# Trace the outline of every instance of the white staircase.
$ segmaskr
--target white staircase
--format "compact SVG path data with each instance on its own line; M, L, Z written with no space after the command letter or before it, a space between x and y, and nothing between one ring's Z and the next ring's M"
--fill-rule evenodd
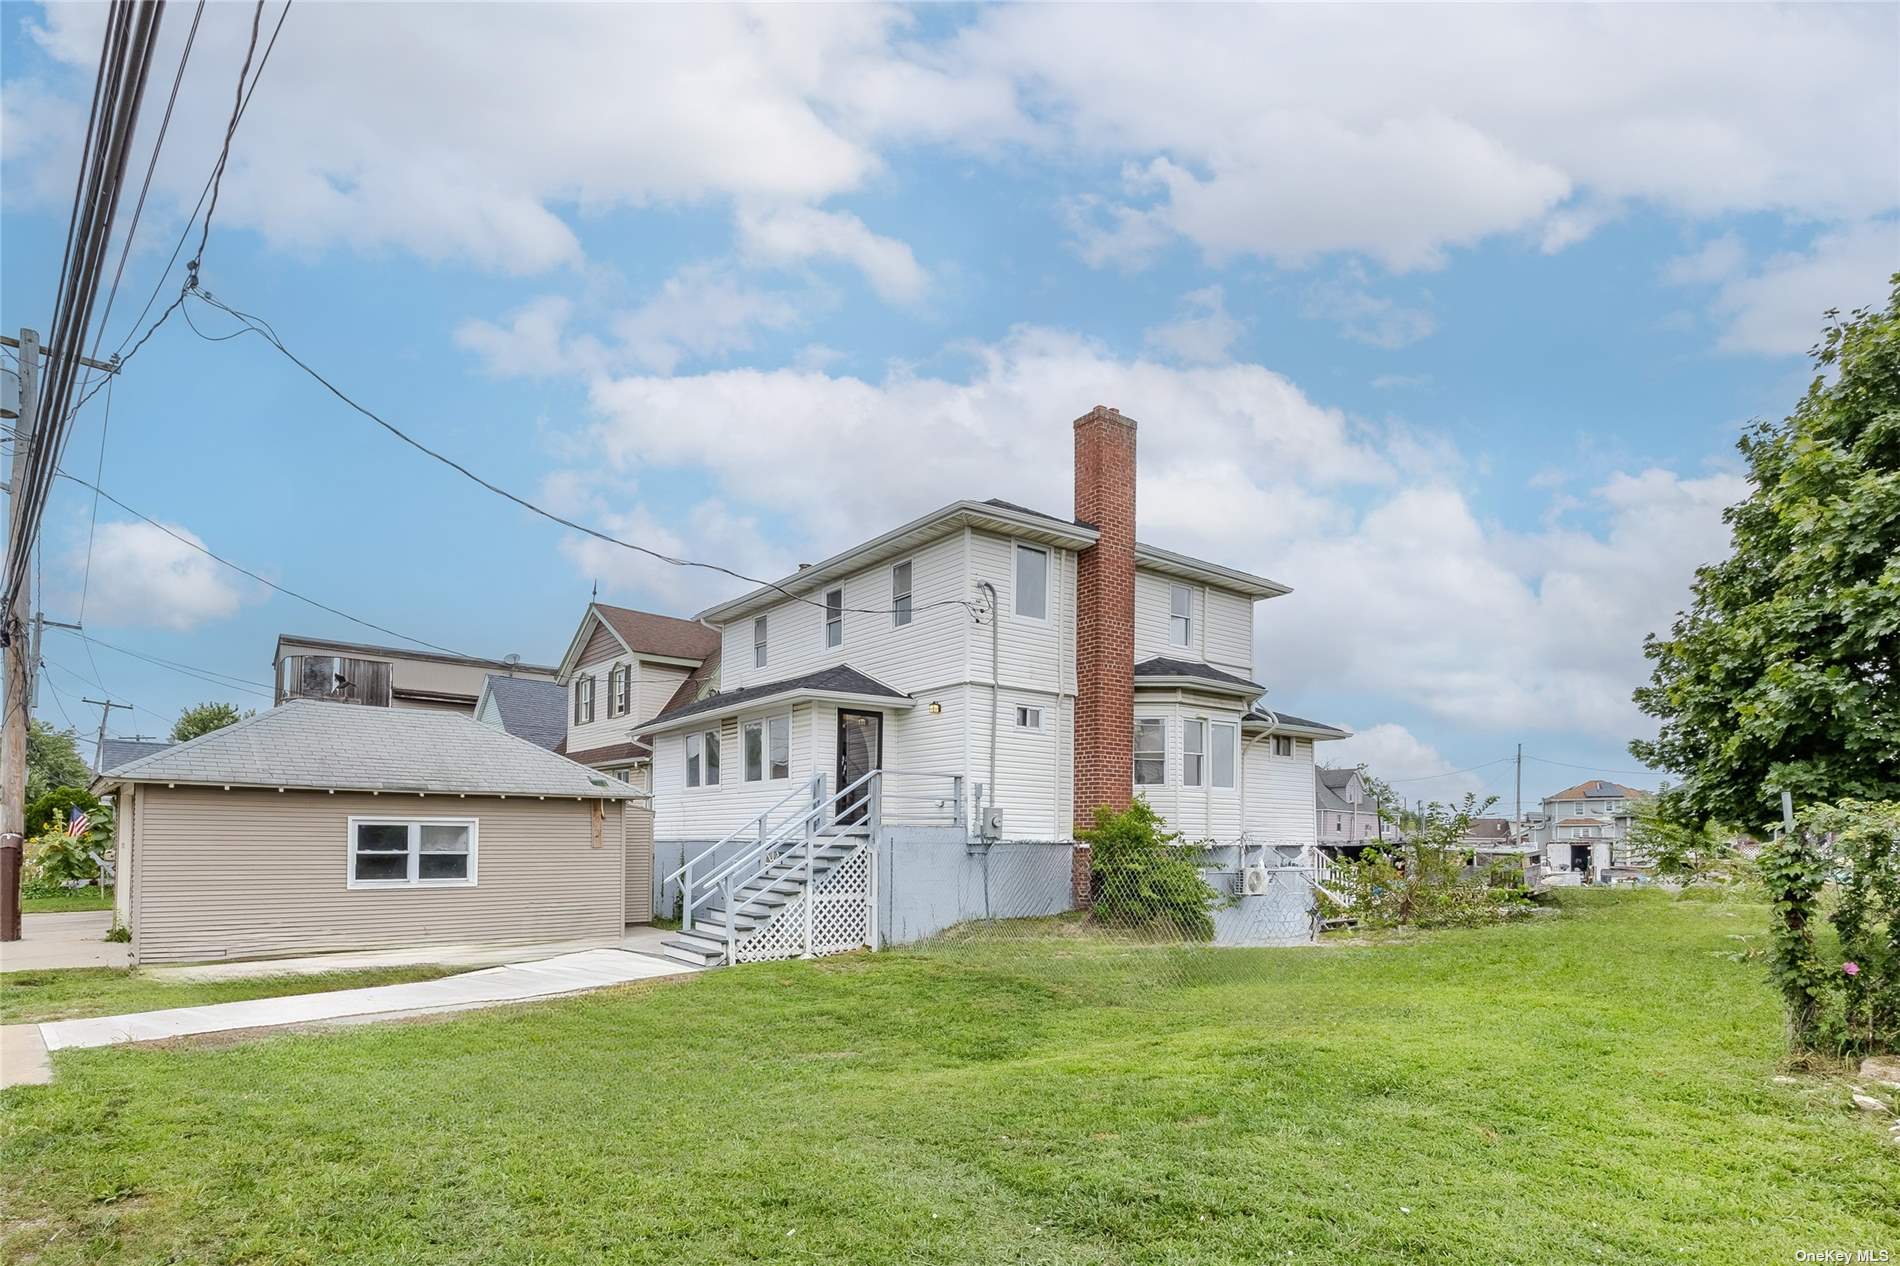
M677 936L662 943L667 956L699 966L804 956L804 918L808 907L814 919L812 957L873 942L869 913L870 832L862 826L830 826L816 829L809 864L802 845L778 855L732 891L733 909L726 909L723 886L707 889L707 898ZM858 919L818 918L821 910L846 903L858 896L863 909ZM854 943L841 942L840 936L856 929L838 927L840 923L863 923L863 929ZM810 894L815 879L817 896Z

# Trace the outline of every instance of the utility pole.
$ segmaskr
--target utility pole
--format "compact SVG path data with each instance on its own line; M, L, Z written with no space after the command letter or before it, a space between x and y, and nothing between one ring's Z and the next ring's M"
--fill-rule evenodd
M24 847L26 762L29 715L31 711L33 651L19 612L31 606L30 574L23 576L18 600L0 614L0 642L4 642L4 718L0 725L0 941L17 941L21 938L20 876ZM9 542L26 526L24 483L37 432L39 349L37 331L22 329L18 344L20 402L12 449L9 483Z
M41 665L44 629L48 627L83 632L83 625L46 619L43 612L36 612L31 647L30 666L32 690L32 705L37 710L40 700L39 686L41 678L39 671Z
M1522 745L1520 741L1516 746L1515 771L1515 826L1521 830L1523 824L1522 805Z
M105 740L110 711L115 708L131 711L133 705L106 700L98 700L82 697L82 702L102 707L97 744L95 750L95 772L104 773L103 744Z

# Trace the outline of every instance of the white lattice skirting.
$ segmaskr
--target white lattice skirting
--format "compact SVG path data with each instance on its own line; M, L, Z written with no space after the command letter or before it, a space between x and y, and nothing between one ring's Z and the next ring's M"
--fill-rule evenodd
M737 960L743 962L782 960L806 956L806 902L812 902L810 955L815 957L844 952L867 945L871 937L872 849L861 845L855 852L827 872L798 899L788 902L765 928L737 945Z

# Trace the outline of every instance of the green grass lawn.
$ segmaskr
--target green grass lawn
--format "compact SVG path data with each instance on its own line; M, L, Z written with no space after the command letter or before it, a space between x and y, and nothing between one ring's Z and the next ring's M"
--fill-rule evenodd
M110 910L113 906L113 887L102 889L95 885L82 888L66 889L52 895L22 895L21 906L23 914L80 912Z
M1782 1024L1760 962L1740 959L1764 923L1760 907L1634 894L1577 894L1561 916L1372 945L1253 951L1097 949L1074 938L749 967L442 1021L210 1046L70 1052L56 1057L57 1083L7 1092L0 1104L0 1257L11 1262L476 1263L1477 1263L1790 1263L1800 1247L1900 1248L1900 1150L1824 1075L1781 1084Z
M219 981L187 981L125 968L86 968L0 972L0 1023L34 1022L116 1014L426 980L468 969L450 966L420 965L313 974L286 975Z

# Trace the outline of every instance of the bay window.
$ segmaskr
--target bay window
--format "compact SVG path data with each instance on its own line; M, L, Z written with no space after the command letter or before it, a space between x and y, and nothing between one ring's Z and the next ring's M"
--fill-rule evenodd
M1205 737L1206 723L1199 719L1188 719L1183 721L1183 786L1198 787L1204 785Z
M1135 720L1133 749L1134 781L1136 786L1159 785L1165 783L1166 761L1166 725L1164 720L1155 717Z

